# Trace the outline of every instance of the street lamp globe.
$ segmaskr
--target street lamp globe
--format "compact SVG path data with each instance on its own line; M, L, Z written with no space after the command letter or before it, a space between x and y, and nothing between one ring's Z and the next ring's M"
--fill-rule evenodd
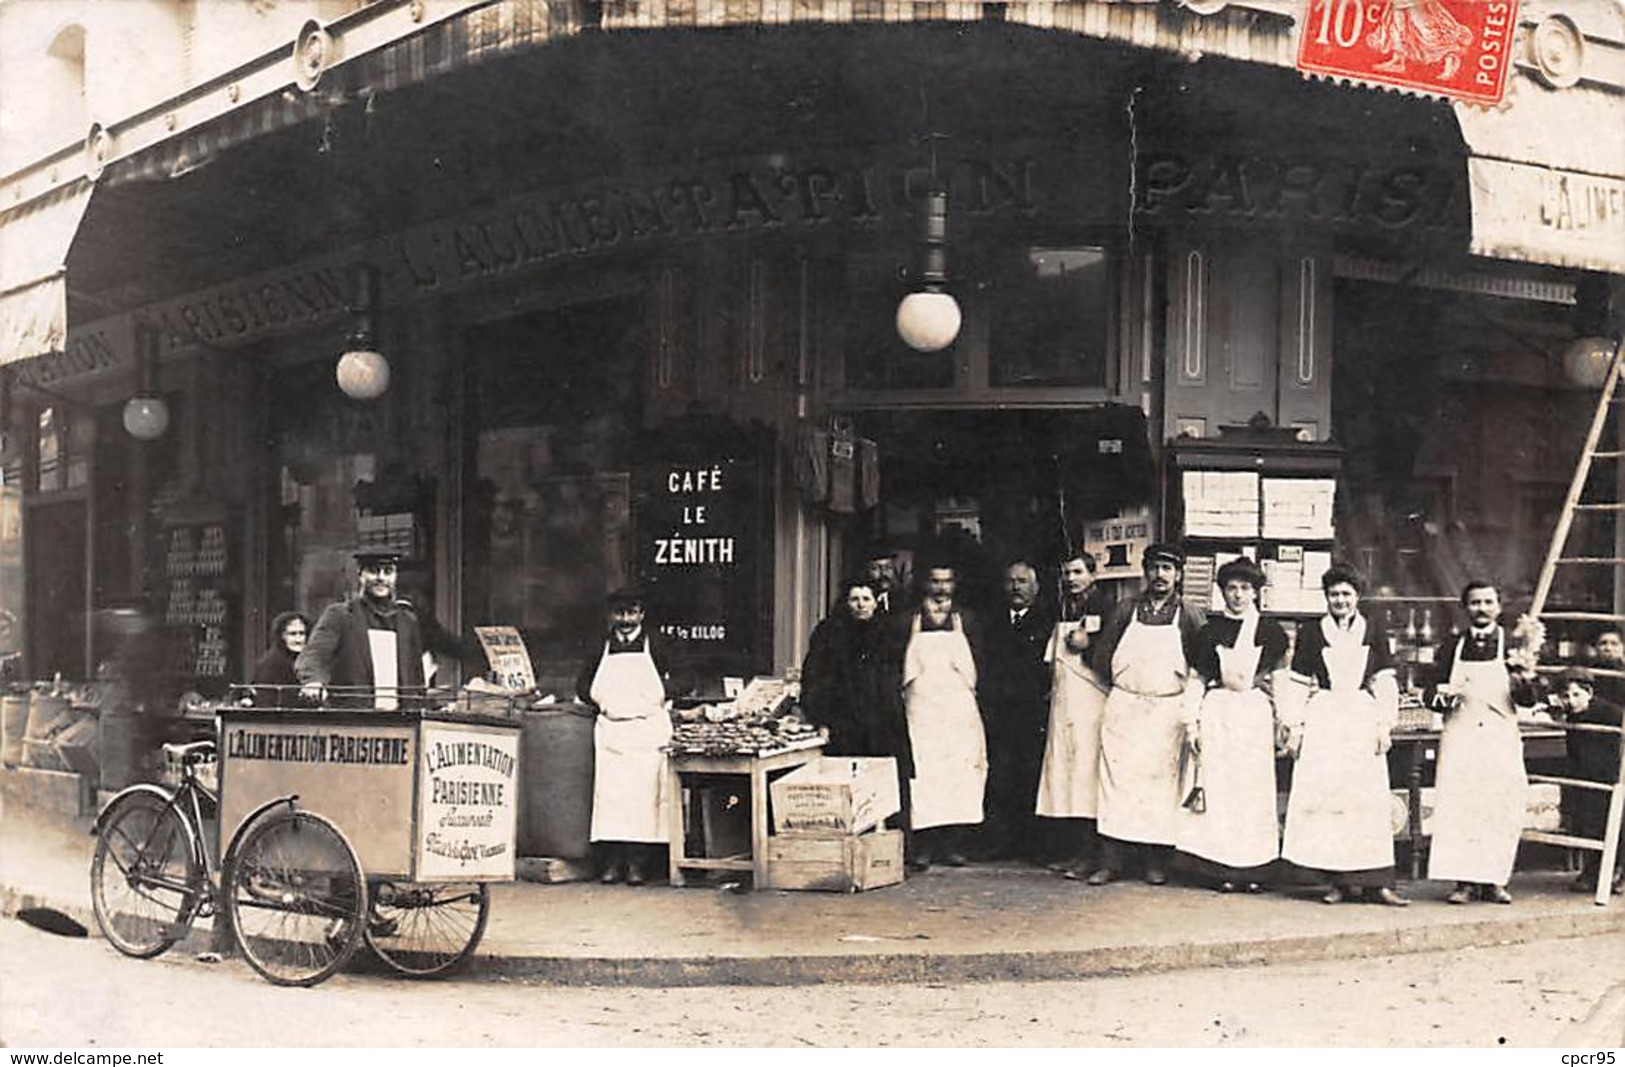
M337 362L336 373L337 384L346 395L357 400L375 400L387 390L390 380L390 368L387 360L380 352L364 349L356 349L344 353Z
M1605 382L1614 356L1614 342L1610 338L1597 336L1583 336L1569 343L1564 351L1562 359L1565 374L1573 384L1585 389L1600 389Z
M125 429L134 438L145 441L155 440L164 434L170 418L167 404L162 397L150 395L138 395L130 398L125 404L122 417Z
M923 352L936 352L948 347L956 339L962 324L962 313L953 295L938 289L927 289L909 294L899 303L896 315L896 329L902 340L913 349Z

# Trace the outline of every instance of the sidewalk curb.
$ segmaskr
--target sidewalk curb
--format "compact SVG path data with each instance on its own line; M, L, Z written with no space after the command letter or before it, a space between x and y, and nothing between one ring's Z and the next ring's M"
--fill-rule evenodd
M616 957L526 956L479 953L454 980L477 981L524 980L556 985L643 987L748 986L1071 980L1195 969L1314 962L1463 949L1625 932L1625 906L1578 913L1458 922L1393 930L1178 944L1105 946L1091 949L1024 952L942 952L744 956ZM84 924L93 937L99 936L92 910L7 886L0 888L0 912L10 919L26 908L53 908ZM202 951L208 947L208 931L196 928L174 952Z

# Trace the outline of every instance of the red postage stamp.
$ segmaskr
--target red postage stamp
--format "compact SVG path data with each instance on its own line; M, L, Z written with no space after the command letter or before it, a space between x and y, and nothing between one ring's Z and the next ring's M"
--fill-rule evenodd
M1499 103L1512 61L1512 45L1517 23L1517 0L1308 0L1296 67L1305 72L1342 76L1400 86L1479 103Z

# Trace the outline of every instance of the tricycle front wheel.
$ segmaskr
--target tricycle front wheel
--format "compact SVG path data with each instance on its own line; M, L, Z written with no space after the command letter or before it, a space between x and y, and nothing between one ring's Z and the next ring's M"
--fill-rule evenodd
M488 887L482 883L425 884L373 879L368 883L372 910L365 931L366 941L380 959L400 973L420 978L448 973L466 962L483 936L490 910Z
M278 985L311 986L339 971L361 943L367 910L366 885L358 858L344 835L327 819L307 811L290 809L265 816L248 828L230 866L227 893L235 935L244 958L266 979Z

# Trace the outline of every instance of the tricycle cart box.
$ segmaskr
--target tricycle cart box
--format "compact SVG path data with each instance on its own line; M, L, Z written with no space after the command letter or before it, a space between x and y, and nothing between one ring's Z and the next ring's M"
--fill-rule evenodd
M226 840L262 803L295 793L300 807L330 818L350 842L367 874L418 881L504 881L514 879L519 735L517 725L439 720L427 714L329 710L315 713L242 711L224 713L221 726L221 821Z

